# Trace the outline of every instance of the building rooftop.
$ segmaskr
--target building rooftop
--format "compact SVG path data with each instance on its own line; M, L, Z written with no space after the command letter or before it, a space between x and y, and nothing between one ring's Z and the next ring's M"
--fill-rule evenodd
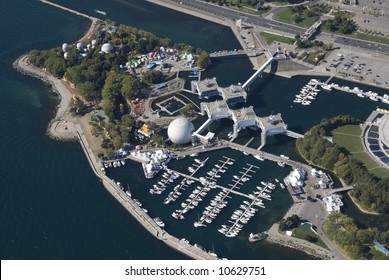
M204 103L207 110L210 114L227 111L229 110L227 103L223 100L219 100L217 101Z
M279 114L262 117L260 119L262 124L266 130L278 127L285 127L286 124L284 122L281 116L281 114L277 113Z
M379 133L382 138L382 142L388 147L389 147L389 114L386 114L382 117L381 122L379 128Z
M214 79L207 79L200 81L198 81L194 82L197 87L198 92L200 92L213 91L218 90L219 87L217 83L216 78L212 78Z
M236 122L245 120L256 119L257 117L253 109L253 106L249 106L251 107L247 107L235 110L231 110L233 116L234 122Z
M241 85L230 85L229 87L223 88L222 92L223 100L224 98L227 102L228 99L241 97L244 98L245 101L247 97L247 92L243 89Z

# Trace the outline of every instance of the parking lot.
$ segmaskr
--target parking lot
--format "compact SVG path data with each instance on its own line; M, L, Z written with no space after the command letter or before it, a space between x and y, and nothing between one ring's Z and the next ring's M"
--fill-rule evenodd
M388 81L389 73L389 63L381 57L377 57L373 55L366 55L353 52L346 52L342 50L334 51L319 65L324 68L330 74L334 74L342 76L346 78L354 79L358 81L370 83L384 87L389 87Z

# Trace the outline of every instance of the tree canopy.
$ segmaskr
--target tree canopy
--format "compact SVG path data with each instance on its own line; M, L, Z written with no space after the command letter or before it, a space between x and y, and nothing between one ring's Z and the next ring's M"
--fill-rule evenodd
M304 138L298 139L296 143L298 149L302 156L313 163L332 171L347 184L353 186L351 193L364 208L383 213L389 213L389 179L380 179L371 174L360 162L352 158L346 149L328 141L324 136L330 136L331 131L338 126L349 124L355 124L360 121L350 116L338 116L330 119L325 119L318 125L311 128L304 136Z

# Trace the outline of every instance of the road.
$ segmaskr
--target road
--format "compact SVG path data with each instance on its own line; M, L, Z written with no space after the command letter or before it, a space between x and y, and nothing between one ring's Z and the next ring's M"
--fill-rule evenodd
M188 8L204 11L215 15L221 17L229 19L233 21L240 19L244 20L244 23L268 29L273 29L274 31L278 31L288 33L293 37L297 34L302 34L306 29L301 27L279 22L256 15L253 15L230 9L223 6L214 5L207 2L195 0L171 0L171 1ZM343 36L324 33L326 37L330 36L335 43L340 45L357 48L371 52L376 52L389 55L389 45L377 43L374 43L366 41Z

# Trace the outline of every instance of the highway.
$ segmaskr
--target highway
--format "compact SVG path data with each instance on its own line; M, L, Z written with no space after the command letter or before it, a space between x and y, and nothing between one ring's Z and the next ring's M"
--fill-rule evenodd
M233 21L240 19L245 23L268 29L273 29L274 31L278 31L288 33L293 37L297 34L301 34L307 30L304 28L276 21L262 17L258 15L253 15L230 9L225 7L212 4L203 1L193 0L170 0L173 2L186 8L199 10L216 15L217 17L221 17L229 19ZM333 34L335 35L324 33L323 34L333 37L333 41L337 44L350 47L359 48L362 50L366 50L370 52L376 52L389 55L389 45L371 42Z

